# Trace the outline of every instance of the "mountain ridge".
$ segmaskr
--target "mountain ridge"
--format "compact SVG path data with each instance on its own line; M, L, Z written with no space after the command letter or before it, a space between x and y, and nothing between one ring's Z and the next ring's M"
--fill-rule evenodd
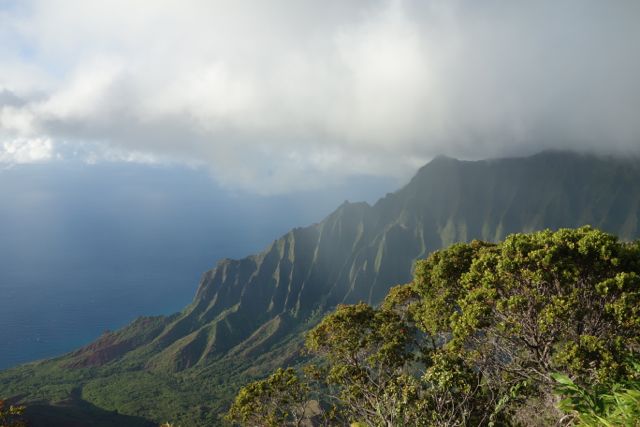
M363 302L378 304L391 286L410 281L414 261L455 242L476 239L498 241L507 234L547 228L573 227L589 224L628 239L640 236L640 169L639 162L563 152L545 152L531 157L474 161L463 161L440 156L423 166L404 187L383 197L373 204L345 202L323 220L306 227L297 227L277 239L261 252L241 259L224 259L203 275L192 303L180 313L164 317L141 318L119 331L104 335L90 345L57 359L40 363L66 375L86 375L82 387L91 391L85 397L94 403L124 411L127 402L114 402L92 386L96 375L103 386L126 380L122 375L143 375L165 384L175 379L216 378L221 384L203 387L202 395L184 398L186 406L208 399L224 400L231 392L228 382L263 374L276 365L296 362L303 333L337 304ZM145 400L146 409L131 409L122 413L158 418L164 409ZM20 392L21 388L10 376L16 369L0 374L0 391ZM178 418L198 425L192 407L188 407L192 418ZM31 373L44 371L34 364Z

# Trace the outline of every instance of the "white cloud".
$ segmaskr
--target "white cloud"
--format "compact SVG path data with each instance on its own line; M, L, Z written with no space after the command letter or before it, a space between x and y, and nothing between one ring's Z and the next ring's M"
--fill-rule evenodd
M123 65L109 58L100 58L81 65L44 100L33 105L34 109L38 116L45 120L68 121L98 121L104 119L109 120L111 106L114 101L112 90L117 89L118 80L121 76Z
M34 123L35 118L33 114L29 109L18 106L7 105L5 106L0 106L0 128L3 133L12 133L24 135L28 135L34 132Z
M50 139L42 138L35 138L33 139L17 139L0 143L0 164L7 165L42 162L52 159L53 155L53 145Z
M267 193L321 185L346 175L363 173L406 176L421 162L441 153L470 158L527 153L546 148L574 148L620 152L638 151L640 144L640 50L639 3L631 2L574 1L518 3L458 1L259 1L205 0L173 1L25 0L15 10L0 12L0 46L0 91L12 94L9 103L0 98L0 140L41 139L57 144L76 145L93 161L105 160L175 162L206 165L217 179L229 185Z

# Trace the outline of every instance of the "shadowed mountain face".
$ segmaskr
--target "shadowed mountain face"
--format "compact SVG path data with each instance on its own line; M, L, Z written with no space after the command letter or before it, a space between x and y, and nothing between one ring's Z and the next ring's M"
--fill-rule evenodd
M185 400L184 412L216 399L222 402L236 390L228 381L240 382L252 375L258 375L279 364L292 362L303 332L337 304L365 301L376 305L392 285L409 282L414 261L437 249L458 241L477 239L496 241L511 233L589 224L629 240L640 236L640 162L551 152L525 158L465 162L447 158L438 158L422 168L404 188L381 199L373 206L363 203L345 203L320 223L290 231L260 253L240 260L224 259L212 270L204 274L194 300L183 312L170 317L143 318L119 332L106 334L93 344L57 360L19 368L0 374L0 393L30 394L27 389L45 381L44 370L51 379L51 366L84 385L83 398L98 406L159 420L148 399L137 409L104 397L119 375L129 372L160 378L189 378L195 385L206 377L210 383L195 397L188 397L183 384L172 386L176 397ZM196 423L202 422L195 415L183 418L169 412L168 416ZM27 387L18 381L26 371L33 375ZM103 392L96 390L96 380L105 387Z

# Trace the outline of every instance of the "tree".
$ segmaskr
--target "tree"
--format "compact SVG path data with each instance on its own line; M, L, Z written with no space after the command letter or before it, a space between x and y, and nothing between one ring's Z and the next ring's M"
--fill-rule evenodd
M447 337L443 349L458 355L481 372L488 387L503 390L525 381L532 385L529 390L550 401L553 385L552 372L559 372L571 375L583 384L593 384L630 375L629 364L624 361L637 349L640 331L640 247L638 243L621 243L613 236L587 227L508 236L502 244L492 245L476 242L466 245L457 245L435 254L418 266L414 288L422 297L414 309L420 326L429 333Z
M361 303L354 305L341 305L308 334L306 345L314 354L325 357L328 363L326 367L326 384L329 396L338 402L343 416L350 421L362 422L370 426L388 426L404 424L415 418L420 399L419 384L409 370L409 362L415 359L411 349L414 344L414 334L411 326L396 313L390 310L377 310L367 304Z
M303 382L292 368L276 370L272 375L265 379L251 383L241 389L226 416L227 421L245 426L266 426L270 427L301 426L310 403L308 384Z
M613 236L587 227L507 236L504 242L497 244L476 241L458 244L434 253L417 264L414 282L393 288L378 309L364 304L342 305L326 317L307 335L306 347L321 361L315 369L320 386L305 385L305 391L313 389L324 397L317 400L331 402L338 418L345 422L360 422L372 427L404 425L447 426L511 424L533 425L557 422L563 415L556 407L558 400L553 391L557 375L563 375L579 387L598 387L611 381L625 381L636 373L628 360L640 347L640 243L622 243ZM264 409L253 405L247 410Z

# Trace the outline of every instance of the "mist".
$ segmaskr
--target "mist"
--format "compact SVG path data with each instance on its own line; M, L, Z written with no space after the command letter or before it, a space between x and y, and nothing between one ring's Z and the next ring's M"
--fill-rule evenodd
M406 179L419 166L440 153L466 159L525 155L548 149L567 149L619 155L637 154L640 149L640 3L633 1L498 2L448 1L275 1L271 2L201 1L112 1L30 0L0 3L0 162L6 165L76 158L88 163L117 162L178 164L205 169L225 188L268 194L332 186L352 176L368 175Z

